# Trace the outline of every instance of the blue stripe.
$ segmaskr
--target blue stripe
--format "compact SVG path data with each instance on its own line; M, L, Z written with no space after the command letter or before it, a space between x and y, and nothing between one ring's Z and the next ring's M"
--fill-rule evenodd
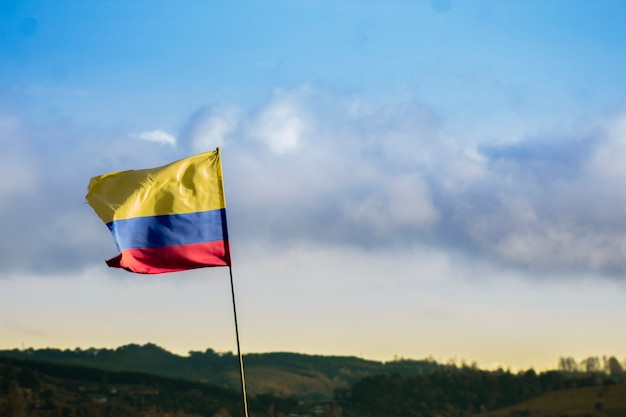
M225 209L183 214L140 217L114 221L107 224L113 236L120 251L137 248L149 248L184 245L216 241L227 239L225 224Z

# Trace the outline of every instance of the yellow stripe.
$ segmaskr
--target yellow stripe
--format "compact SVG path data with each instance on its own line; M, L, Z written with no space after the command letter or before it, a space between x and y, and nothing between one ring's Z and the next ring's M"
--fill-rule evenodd
M183 159L158 168L125 171L106 174L92 178L88 187L87 200L99 217L106 223L116 220L147 216L181 214L225 208L219 148L215 151L208 152Z

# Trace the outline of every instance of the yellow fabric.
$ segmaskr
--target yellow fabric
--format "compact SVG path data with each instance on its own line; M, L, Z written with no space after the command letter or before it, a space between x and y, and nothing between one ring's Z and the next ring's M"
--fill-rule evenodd
M189 157L161 167L139 170L131 170L100 175L91 179L88 188L86 199L103 222L148 216L179 214L221 209L226 207L223 189L219 148L217 150Z

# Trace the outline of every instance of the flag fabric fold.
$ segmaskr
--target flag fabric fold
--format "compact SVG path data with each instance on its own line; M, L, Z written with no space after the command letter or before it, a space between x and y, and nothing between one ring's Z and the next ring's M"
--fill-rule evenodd
M161 167L138 170L131 170L104 174L91 179L86 197L88 202L113 235L120 254L106 262L111 267L122 268L136 273L151 274L174 272L204 267L221 266L230 266L230 255L226 216L226 209L219 148L213 151L189 157Z

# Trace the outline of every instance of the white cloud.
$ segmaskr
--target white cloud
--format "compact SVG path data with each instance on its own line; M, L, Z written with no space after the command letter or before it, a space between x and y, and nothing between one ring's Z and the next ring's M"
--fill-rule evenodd
M283 154L294 150L300 145L303 138L307 131L307 115L303 112L294 96L282 92L276 94L272 101L266 105L259 114L252 127L252 131L253 135L262 141L276 154Z
M626 172L622 168L626 159L624 117L618 116L599 123L590 122L587 127L575 132L560 131L561 139L553 134L540 139L530 138L514 144L487 150L482 165L485 172L460 192L450 194L454 200L455 213L454 220L456 232L465 233L470 245L480 249L484 256L505 264L538 270L590 271L615 275L626 271L626 223L623 214L623 207L626 202L626 191L622 185L626 179Z
M175 146L177 142L176 137L162 130L154 130L152 131L147 131L136 134L131 134L130 136L131 138L160 143Z
M81 212L87 179L104 172L158 166L187 154L222 145L232 241L276 242L286 247L293 244L330 245L364 252L425 246L472 255L478 259L523 269L615 273L626 271L626 221L622 213L626 198L624 163L624 119L619 117L591 127L584 134L567 132L541 138L523 139L513 144L491 146L448 133L443 122L428 109L407 99L377 103L359 98L334 95L308 87L276 93L255 111L218 106L203 108L193 114L181 133L180 150L150 144L155 141L176 146L175 137L159 130L137 134L134 141L119 132L92 132L92 140L84 142L84 132L67 129L23 130L13 119L0 119L3 144L9 150L0 156L2 212L13 219L1 226L28 250L5 246L2 260L7 268L18 267L61 269L81 268L112 246L106 230L96 233L99 223L69 231L69 219ZM61 140L76 152L59 151L55 144ZM18 234L28 224L34 232ZM36 148L35 158L22 158ZM84 207L84 216L93 216L88 207ZM64 235L64 244L53 243ZM73 213L68 218L58 212ZM39 190L25 195L24 190ZM42 260L28 264L27 259Z
M418 234L431 229L438 222L439 214L433 202L428 188L421 178L414 176L396 178L383 178L379 181L372 182L369 191L359 198L355 196L345 199L342 211L345 221L351 222L355 230L368 230L367 234L381 241L400 240L406 239L407 235ZM350 193L349 189L345 191Z
M615 192L626 193L626 187L622 186L626 180L626 114L622 114L617 117L607 120L603 132L604 138L598 145L591 156L589 166L590 173L599 180L604 182L608 181L619 187Z
M626 192L622 186L626 173L620 172L624 155L621 123L611 122L600 129L591 122L585 131L563 131L540 138L523 138L515 143L489 148L465 142L465 137L452 137L429 111L409 101L397 101L380 104L328 95L309 89L278 93L257 113L271 120L306 120L306 129L286 129L297 139L271 142L269 124L259 124L260 116L250 124L253 134L264 139L275 154L261 154L244 139L235 137L229 150L238 154L235 165L246 166L230 184L236 188L233 193L249 196L250 212L263 213L264 222L243 222L247 234L288 241L341 242L345 245L368 248L400 243L405 245L428 244L469 253L506 265L537 270L586 271L612 274L626 269L626 221L621 213ZM298 147L303 152L287 152Z
M237 111L233 109L227 109L209 109L201 112L194 120L189 128L189 134L193 151L197 153L204 152L224 145L226 141L226 137L234 132L238 126L237 117Z

